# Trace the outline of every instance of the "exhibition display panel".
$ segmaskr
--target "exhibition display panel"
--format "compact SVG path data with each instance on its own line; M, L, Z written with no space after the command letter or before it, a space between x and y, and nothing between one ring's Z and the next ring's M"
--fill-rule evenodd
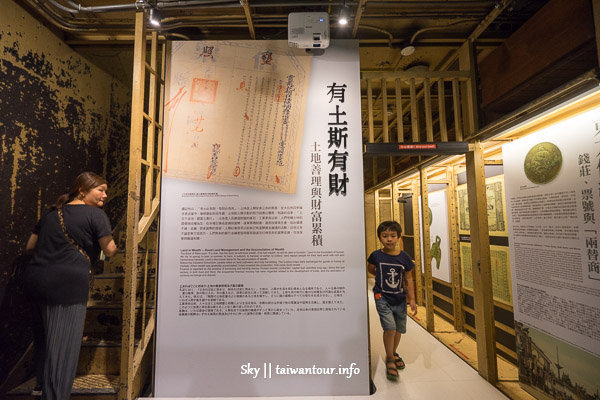
M161 397L336 395L369 395L368 328L365 267L359 61L357 41L332 41L327 50L313 53L288 47L286 42L254 41L250 42L173 42L168 53L165 110L165 147L163 169L157 325L155 395Z

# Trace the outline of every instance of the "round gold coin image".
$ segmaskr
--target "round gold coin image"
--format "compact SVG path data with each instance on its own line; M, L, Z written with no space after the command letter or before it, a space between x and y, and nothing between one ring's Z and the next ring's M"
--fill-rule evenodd
M537 144L530 149L525 158L524 167L525 174L530 181L536 184L545 184L551 182L558 174L562 165L562 155L560 149L552 143L548 142L543 142Z

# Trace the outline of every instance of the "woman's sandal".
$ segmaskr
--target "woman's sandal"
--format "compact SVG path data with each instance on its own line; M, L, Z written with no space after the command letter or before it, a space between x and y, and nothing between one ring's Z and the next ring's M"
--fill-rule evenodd
M386 376L388 380L393 381L397 381L399 377L396 365L396 361L393 359L387 359L386 362Z
M406 367L405 363L402 358L397 354L399 353L394 353L395 360L396 366L397 369L402 370Z

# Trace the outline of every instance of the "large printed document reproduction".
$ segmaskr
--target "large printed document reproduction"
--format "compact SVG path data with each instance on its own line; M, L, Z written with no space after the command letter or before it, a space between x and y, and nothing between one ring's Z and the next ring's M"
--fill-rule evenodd
M165 132L163 173L165 177L250 187L287 193L295 193L298 165L312 55L301 49L292 49L284 41L207 42L175 42L170 47L167 75L168 84L165 99Z
M491 245L490 247L493 299L508 305L512 307L512 297L510 275L510 263L508 247ZM461 263L461 269L462 287L466 289L473 290L473 284L471 242L459 242L459 246Z
M358 41L335 41L323 52L308 55L304 50L287 48L287 42L262 41L173 43L169 54L166 108L164 170L161 186L161 221L157 302L155 397L351 396L369 394L368 328L362 156L362 141Z
M486 194L488 209L488 228L491 236L507 236L506 209L504 198L504 176L495 176L486 179ZM463 184L458 186L456 190L457 196L459 230L459 234L464 235L470 235L470 227L468 205L468 196L467 185Z

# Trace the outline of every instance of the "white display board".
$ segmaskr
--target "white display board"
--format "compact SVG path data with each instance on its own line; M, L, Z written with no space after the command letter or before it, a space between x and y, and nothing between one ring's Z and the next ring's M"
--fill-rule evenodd
M503 150L510 250L510 256L515 320L526 324L600 357L600 279L598 245L600 226L600 107L550 126L504 146Z
M432 276L445 282L451 283L450 239L449 234L447 196L447 190L444 189L428 193L429 210L431 210L430 221L430 244L431 256ZM419 197L419 203L420 231L421 243L423 243L423 220L421 210L421 197ZM421 245L421 259L424 260L424 249ZM424 274L424 263L422 263L422 270Z
M333 41L324 54L312 55L300 147L295 190L274 191L270 186L275 182L264 177L257 186L211 183L211 179L163 178L159 262L155 397L195 397L329 395L367 395L369 391L368 333L365 251L359 60L357 41ZM178 95L184 77L171 75L167 78L166 100ZM232 107L228 118L242 117L253 123L268 125L264 113L258 122L255 115ZM267 90L256 101L267 113L274 99ZM239 42L211 42L214 63L219 63L220 46ZM196 51L203 48L203 42L186 42L178 51ZM173 110L165 110L165 127L172 123ZM191 69L191 74L202 74L206 65L198 61L198 70ZM180 171L194 172L178 159ZM263 42L263 51L270 51L268 42ZM284 120L278 119L268 123L281 125ZM176 118L188 118L178 110ZM169 63L167 71L177 68Z

